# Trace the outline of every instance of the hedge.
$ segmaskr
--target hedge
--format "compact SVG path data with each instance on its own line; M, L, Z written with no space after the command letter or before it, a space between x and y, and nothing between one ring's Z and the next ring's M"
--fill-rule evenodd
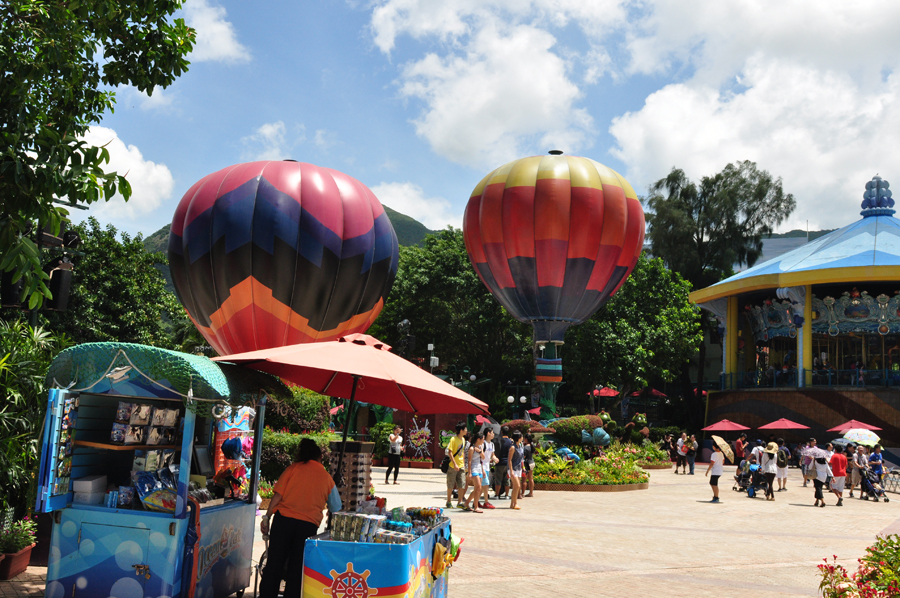
M340 440L340 436L332 433L314 434L294 434L286 432L277 432L267 427L263 433L263 442L261 454L260 471L261 477L274 483L291 463L302 439L307 438L312 438L323 451L322 464L328 470L330 463L330 442Z
M599 416L593 415L581 415L554 421L552 425L555 431L553 435L560 445L576 446L580 446L582 443L581 431L584 430L591 432L598 427L603 427L603 421Z
M510 420L502 424L509 427L510 433L518 429L523 435L527 434L544 433L553 433L556 429L543 426L537 421L533 420Z

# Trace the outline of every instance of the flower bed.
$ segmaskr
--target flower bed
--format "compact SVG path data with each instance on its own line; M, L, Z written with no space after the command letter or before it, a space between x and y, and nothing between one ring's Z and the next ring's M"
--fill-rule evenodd
M649 474L637 464L636 457L638 453L614 443L602 456L591 459L584 459L579 462L570 461L555 455L549 450L544 449L537 451L534 478L536 489L538 484L569 486L641 486L649 483ZM642 489L636 487L628 489Z
M605 485L569 484L559 484L539 483L535 482L535 490L540 491L562 491L585 492L617 492L639 490L644 490L649 488L649 482L631 484Z
M822 580L819 588L825 598L888 598L900 596L900 535L894 534L877 538L875 543L866 550L866 555L858 560L859 565L856 572L849 574L846 568L836 563L837 555L833 556L831 563L826 559L818 566Z

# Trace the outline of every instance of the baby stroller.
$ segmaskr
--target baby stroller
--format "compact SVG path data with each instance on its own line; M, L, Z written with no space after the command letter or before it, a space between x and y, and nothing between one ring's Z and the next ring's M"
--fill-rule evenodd
M864 494L865 501L872 497L876 503L881 497L885 502L889 502L889 499L886 495L883 488L880 483L878 475L871 470L867 470L861 479L861 483Z
M734 481L733 490L739 492L747 490L751 483L751 473L750 468L751 464L747 460L743 460L734 477Z
M754 498L757 494L762 493L765 497L768 487L768 485L759 465L755 463L749 465L750 475L750 483L747 489L747 494L749 498Z

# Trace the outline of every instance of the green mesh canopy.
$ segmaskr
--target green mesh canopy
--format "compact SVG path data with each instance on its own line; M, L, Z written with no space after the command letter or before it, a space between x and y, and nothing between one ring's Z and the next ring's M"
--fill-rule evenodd
M154 398L182 398L187 406L201 415L206 415L217 404L235 407L254 406L263 392L274 399L282 400L292 395L282 381L271 375L236 365L215 363L206 357L137 344L103 342L82 344L62 351L51 364L46 379L46 388L68 388L74 391ZM189 391L193 398L198 400L188 400Z

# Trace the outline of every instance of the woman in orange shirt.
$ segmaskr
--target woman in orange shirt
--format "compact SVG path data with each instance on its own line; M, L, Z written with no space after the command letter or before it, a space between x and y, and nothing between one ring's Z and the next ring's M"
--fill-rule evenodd
M286 469L274 486L274 494L268 510L261 523L261 533L269 536L269 542L266 565L262 575L259 595L263 598L276 598L283 578L285 582L284 598L300 598L305 540L316 534L323 518L323 512L326 507L333 512L341 510L341 501L334 482L320 462L323 453L313 440L307 438L301 441L293 464ZM273 515L272 528L270 534L270 519Z

